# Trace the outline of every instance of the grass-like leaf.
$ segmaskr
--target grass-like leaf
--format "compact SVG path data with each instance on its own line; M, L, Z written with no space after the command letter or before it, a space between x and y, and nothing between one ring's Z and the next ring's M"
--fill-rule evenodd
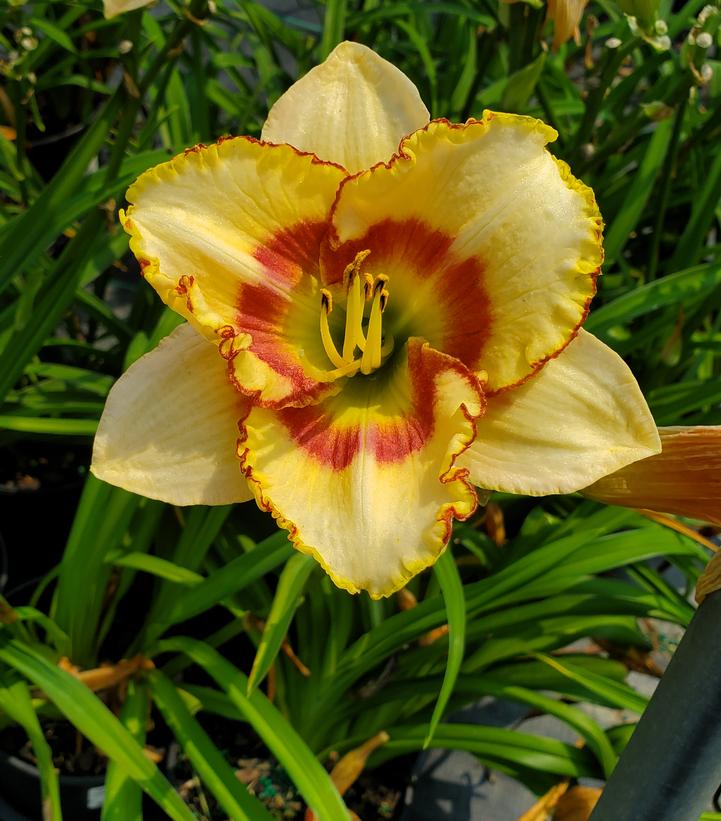
M183 637L164 640L157 645L158 652L168 651L186 654L217 682L240 712L252 726L285 769L311 808L322 818L344 819L347 813L343 802L327 773L298 734L261 692L257 690L247 697L247 677L213 649L199 641Z
M73 676L54 665L36 650L17 641L0 632L0 659L21 673L38 686L65 716L81 733L121 767L147 792L173 821L192 821L193 815L177 793L157 768L144 754L142 748L130 733L97 696Z
M424 749L431 744L434 732L443 715L454 688L463 660L465 648L466 619L465 600L462 582L450 548L448 548L433 567L440 584L447 616L449 629L448 657L443 680L428 728L428 733L424 743Z
M235 772L187 708L172 682L159 671L151 671L148 680L154 701L175 737L204 784L213 794L225 812L235 821L271 821L271 816L259 801L247 791L237 778Z

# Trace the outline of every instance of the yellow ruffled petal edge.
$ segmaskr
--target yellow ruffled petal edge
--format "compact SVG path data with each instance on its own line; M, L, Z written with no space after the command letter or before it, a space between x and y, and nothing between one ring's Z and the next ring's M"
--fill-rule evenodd
M166 304L186 318L205 337L216 344L230 362L229 369L239 388L257 402L277 406L314 401L327 390L320 370L300 351L311 352L295 335L299 326L318 323L316 306L310 318L300 316L306 308L307 281L317 270L320 244L325 233L330 207L345 171L287 145L271 145L248 137L226 138L211 146L198 146L144 173L128 191L129 209L119 214L144 275ZM267 315L268 305L278 306L271 317Z
M569 346L526 383L489 399L485 416L477 422L477 439L461 458L459 463L469 469L472 480L482 487L508 492L536 496L578 491L597 479L626 465L659 452L660 444L655 423L633 374L618 354L592 335L581 330Z
M308 408L289 408L278 411L254 407L242 422L238 451L241 465L261 509L270 512L298 550L314 557L338 586L354 594L364 589L375 599L387 596L404 586L410 578L434 563L450 539L453 518L466 519L476 510L477 500L466 470L456 467L457 456L470 446L484 402L479 383L460 363L413 339L385 385L358 378L351 380L340 395Z
M557 131L532 117L485 111L482 118L456 124L436 119L403 140L394 158L343 180L331 212L332 228L323 257L323 278L330 284L341 280L346 249L369 248L374 266L390 276L390 289L414 289L427 301L442 286L446 270L471 270L467 263L474 261L480 315L485 317L483 335L470 336L467 350L447 348L444 327L431 334L424 326L433 323L420 309L411 333L426 337L432 345L461 359L473 371L484 376L486 392L490 395L522 384L568 345L588 314L603 260L602 236L603 224L592 190L572 175L567 164L554 158L544 146L557 138ZM399 251L411 229L436 238L425 250L436 267L404 265Z
M216 349L187 324L183 324L161 341L158 347L139 359L123 374L110 391L94 442L91 471L97 478L140 495L177 505L215 505L247 501L253 497L235 459L238 419L247 412L247 400L233 389L226 377L224 364Z
M721 426L695 426L691 427L667 427L658 429L663 452L627 466L602 478L582 491L586 496L605 503L685 516L721 525Z

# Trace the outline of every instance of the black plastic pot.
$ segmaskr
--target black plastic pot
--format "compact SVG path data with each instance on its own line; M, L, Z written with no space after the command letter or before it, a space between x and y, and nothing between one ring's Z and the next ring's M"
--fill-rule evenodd
M0 751L0 797L8 807L6 811L0 804L0 817L5 821L42 821L41 790L41 781L38 769L31 764L5 752ZM59 783L63 816L74 821L96 821L100 819L105 790L103 774L93 776L59 776ZM15 813L16 817L5 814L10 810Z

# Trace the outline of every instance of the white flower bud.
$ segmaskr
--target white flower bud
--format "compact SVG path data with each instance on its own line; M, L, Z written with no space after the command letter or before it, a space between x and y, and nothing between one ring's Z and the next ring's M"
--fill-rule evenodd
M710 5L706 5L699 14L697 19L699 24L704 24L709 17L716 14L717 10L714 6Z

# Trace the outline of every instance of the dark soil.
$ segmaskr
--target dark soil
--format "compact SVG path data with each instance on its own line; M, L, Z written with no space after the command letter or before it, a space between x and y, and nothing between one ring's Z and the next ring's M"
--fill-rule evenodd
M285 771L264 745L243 726L210 716L199 716L206 730L234 769L239 780L246 785L251 793L259 798L276 819L300 821L305 817L306 805ZM344 797L347 806L364 821L390 821L399 817L404 791L409 778L413 760L412 756L407 759L399 759L376 769L364 772ZM181 795L202 821L226 821L227 816L200 782L189 762L176 745L171 745L168 757L168 765L171 777Z
M80 495L89 460L89 447L58 447L49 442L8 442L0 447L0 547L5 546L8 566L7 594L12 603L24 603L35 585L29 584L43 575L59 562L65 546Z
M199 715L198 719L234 769L237 777L266 807L274 818L285 821L302 821L305 817L306 805L286 772L259 739L243 725L213 716ZM399 817L404 791L409 778L413 760L412 756L391 762L378 768L364 772L344 797L347 806L364 821L391 821ZM201 782L185 755L170 737L166 727L160 725L149 733L148 743L159 759L159 764L185 801L202 821L227 821L227 816ZM95 776L104 774L107 761L73 726L63 721L43 720L45 735L52 749L54 765L62 776ZM16 726L10 726L0 731L0 749L31 764L36 764L32 748L23 730Z
M42 724L53 754L53 763L61 775L82 776L91 776L104 774L107 760L71 725L64 721L43 721ZM0 749L36 766L36 761L32 747L23 730L16 726L11 726L0 731Z

